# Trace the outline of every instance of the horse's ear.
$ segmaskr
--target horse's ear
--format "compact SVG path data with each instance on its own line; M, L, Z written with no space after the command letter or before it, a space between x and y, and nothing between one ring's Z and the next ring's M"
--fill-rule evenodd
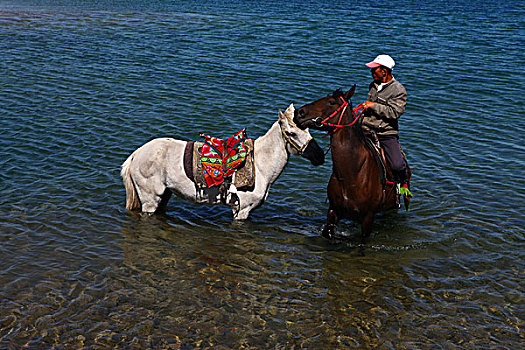
M356 84L354 84L352 88L350 90L346 92L345 96L345 100L349 101L351 97L352 97L354 93L356 88Z
M287 116L290 120L293 117L295 109L293 103L291 103L285 111L284 114L284 116Z
M279 111L279 120L282 120L284 117L284 115L280 109L279 109L278 113Z

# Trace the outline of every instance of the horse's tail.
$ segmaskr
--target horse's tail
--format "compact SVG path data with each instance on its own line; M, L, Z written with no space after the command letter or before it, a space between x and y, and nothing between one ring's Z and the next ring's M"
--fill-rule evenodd
M126 210L136 210L141 208L141 204L133 182L130 172L130 166L135 154L139 150L137 150L131 154L121 166L121 176L123 180L126 191Z

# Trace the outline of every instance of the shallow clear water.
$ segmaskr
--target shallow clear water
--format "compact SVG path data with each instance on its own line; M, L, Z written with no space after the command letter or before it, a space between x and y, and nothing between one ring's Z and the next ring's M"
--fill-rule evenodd
M524 192L523 187L525 113L519 65L523 62L524 5L518 3L473 1L462 4L447 1L409 2L334 2L329 6L318 1L226 2L79 2L65 1L0 1L0 299L0 347L5 348L243 348L272 348L517 349L523 342L524 296L523 273ZM229 208L200 206L172 198L166 215L144 217L124 211L125 192L119 176L120 165L134 149L153 138L165 136L194 141L202 131L224 138L246 126L250 137L261 137L291 101L299 106L338 89L358 85L354 103L365 99L370 76L364 64L383 51L392 55L398 63L394 72L410 93L407 109L401 120L401 141L414 172L412 211L378 215L371 244L359 245L359 227L347 221L337 226L341 239L332 243L320 237L326 210L326 187L332 161L315 169L304 159L293 157L271 191L267 202L244 223L232 223ZM312 132L324 147L328 141L320 132Z

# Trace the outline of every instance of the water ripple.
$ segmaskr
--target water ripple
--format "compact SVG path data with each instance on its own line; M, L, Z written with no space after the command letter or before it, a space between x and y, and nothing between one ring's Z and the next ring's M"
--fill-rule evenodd
M522 189L524 106L519 94L516 64L521 40L519 7L489 2L404 4L393 9L384 2L334 2L329 8L316 1L249 4L236 1L211 3L113 2L39 4L6 2L0 6L0 84L0 147L0 264L1 274L0 339L1 347L273 348L277 347L336 348L517 348L522 341L523 214L525 193ZM338 224L339 239L331 243L320 237L327 209L326 188L331 168L330 161L315 169L304 159L294 156L272 189L266 203L245 223L232 223L230 208L195 205L173 198L165 215L149 216L125 212L125 194L119 175L120 165L135 148L158 136L195 141L201 131L224 138L246 126L250 137L262 136L291 102L298 106L355 83L358 87L353 104L365 99L370 72L362 65L379 52L390 52L398 63L394 75L406 85L409 95L407 110L401 120L401 141L414 172L412 185L415 193L411 211L377 215L372 241L361 244L358 225L348 222ZM324 148L329 142L316 132L315 136Z

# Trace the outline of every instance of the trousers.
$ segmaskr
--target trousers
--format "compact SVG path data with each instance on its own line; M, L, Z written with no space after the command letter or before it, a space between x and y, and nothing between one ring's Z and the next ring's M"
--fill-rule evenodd
M401 147L397 136L393 135L389 136L379 136L379 140L382 147L385 153L385 157L392 171L394 178L394 180L402 184L406 183L408 179L408 165L402 154Z

